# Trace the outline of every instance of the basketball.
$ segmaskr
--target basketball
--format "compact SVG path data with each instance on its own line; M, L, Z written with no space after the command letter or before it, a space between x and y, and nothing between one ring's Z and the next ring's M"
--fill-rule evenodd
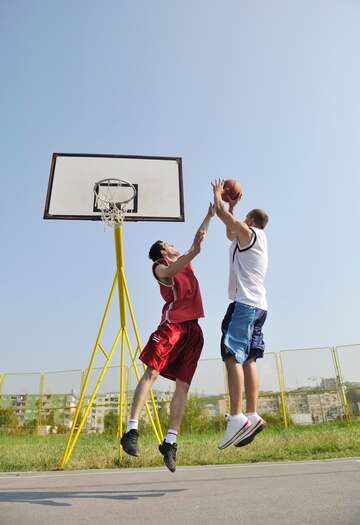
M233 179L229 179L224 181L224 189L222 193L222 198L225 202L229 202L229 198L232 200L236 200L240 197L241 199L243 193L241 185L239 182Z

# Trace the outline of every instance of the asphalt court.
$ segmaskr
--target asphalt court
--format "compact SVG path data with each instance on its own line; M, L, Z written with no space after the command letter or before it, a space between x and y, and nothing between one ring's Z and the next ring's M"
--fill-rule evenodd
M174 475L165 468L18 473L0 473L0 525L11 525L75 524L83 525L168 525L192 524L201 525L254 524L263 523L267 525L297 524L360 525L360 458L348 458L339 460L225 465L194 467L178 467Z

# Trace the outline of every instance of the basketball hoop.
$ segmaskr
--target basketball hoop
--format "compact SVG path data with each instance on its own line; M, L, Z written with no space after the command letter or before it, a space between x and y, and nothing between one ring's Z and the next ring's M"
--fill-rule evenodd
M128 209L126 205L132 201L136 195L136 189L132 183L122 179L109 178L98 181L95 185L93 190L96 198L96 202L97 206L101 212L101 218L106 227L118 228L121 226L124 220L124 216Z

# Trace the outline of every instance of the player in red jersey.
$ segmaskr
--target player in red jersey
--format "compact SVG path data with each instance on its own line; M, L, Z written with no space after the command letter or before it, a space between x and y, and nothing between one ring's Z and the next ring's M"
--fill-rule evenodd
M135 390L129 423L120 441L124 451L133 456L140 456L138 442L138 421L150 389L159 374L176 382L176 387L170 404L169 427L167 434L159 449L169 470L174 473L176 466L177 436L186 405L188 391L200 357L203 345L203 334L198 321L204 314L200 290L191 262L199 253L211 219L215 212L214 204L210 204L206 217L197 231L192 245L188 252L181 256L177 249L171 244L161 241L154 243L149 252L149 258L154 261L152 271L160 286L160 292L165 302L159 326L151 335L139 358L147 367Z

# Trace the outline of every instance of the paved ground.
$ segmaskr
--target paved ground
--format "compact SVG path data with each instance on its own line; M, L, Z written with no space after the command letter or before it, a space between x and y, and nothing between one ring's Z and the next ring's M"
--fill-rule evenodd
M62 524L95 525L218 525L238 524L293 525L360 525L360 458L341 460L192 467L179 467L173 475L165 468L50 472L46 473L0 473L0 525L57 525Z

